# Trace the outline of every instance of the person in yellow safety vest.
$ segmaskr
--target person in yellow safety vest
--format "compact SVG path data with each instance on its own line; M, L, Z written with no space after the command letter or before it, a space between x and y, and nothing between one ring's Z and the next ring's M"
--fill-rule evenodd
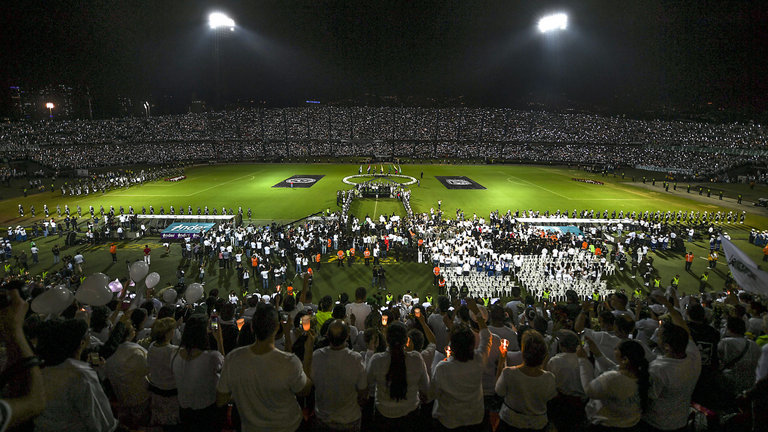
M393 301L394 298L392 294L386 294L386 296L385 296L387 304Z
M634 298L641 298L643 294L643 292L641 288L636 288L633 294Z
M431 305L432 303L433 297L428 295L428 296L425 297L425 301Z
M369 264L371 252L370 251L367 247L364 252L364 262L367 267Z
M546 287L542 293L542 300L546 302L547 301L549 301L551 291L547 288Z
M671 282L671 286L676 289L678 288L679 284L679 274L676 274L673 278Z
M435 266L433 269L434 278L433 283L433 285L438 285L438 281L440 276L440 270L439 266Z
M655 276L654 280L653 281L653 286L656 290L657 289L661 288L661 280L660 276Z
M346 252L347 265L351 267L352 261L350 249L347 249Z
M486 297L482 297L482 300L485 307L489 307L490 302L490 298Z
M439 277L438 282L439 292L440 294L444 294L445 292L444 293L446 283L445 279L443 277Z
M600 301L600 295L596 290L592 295L592 300L596 302Z
M703 293L705 288L708 284L708 273L706 270L700 277L700 284L699 289L700 293Z
M344 251L340 250L338 251L337 252L337 261L338 267L342 267L343 266L344 254L345 256Z

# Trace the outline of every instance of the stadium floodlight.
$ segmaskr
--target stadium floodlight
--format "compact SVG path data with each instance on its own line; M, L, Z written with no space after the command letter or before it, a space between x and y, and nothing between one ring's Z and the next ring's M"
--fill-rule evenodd
M47 102L45 105L46 108L49 109L49 117L52 118L52 109L56 107L55 106L52 102Z
M229 28L231 32L234 31L235 25L235 21L223 13L219 12L214 12L209 15L209 25L211 29Z
M564 13L559 13L555 14L542 17L538 22L538 28L540 32L544 33L556 31L560 30L564 30L567 28L568 20L568 16Z

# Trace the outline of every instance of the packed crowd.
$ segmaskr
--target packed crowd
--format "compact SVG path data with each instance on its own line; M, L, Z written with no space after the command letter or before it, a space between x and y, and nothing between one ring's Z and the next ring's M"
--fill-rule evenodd
M29 312L20 294L29 292L22 281L7 281L0 316L6 350L4 381L17 383L1 402L0 425L29 425L37 431L104 431L153 428L157 430L220 431L224 428L247 431L465 430L472 431L607 430L676 431L686 429L692 402L723 412L735 412L740 402L754 404L755 427L765 424L768 379L768 317L764 303L743 291L700 296L679 295L672 287L631 299L621 292L583 302L570 290L563 301L540 304L529 298L512 297L508 303L481 303L470 297L417 299L414 293L378 301L360 287L335 299L325 295L315 305L308 289L250 296L241 301L237 295L221 298L216 290L206 299L186 304L183 298L149 291L129 301L124 291L104 307L71 302L57 318ZM31 286L31 298L41 294L41 286Z
M89 121L67 121L9 124L0 126L0 150L13 157L26 157L52 168L83 168L135 163L166 163L175 161L236 160L274 160L284 158L365 157L384 155L388 157L486 159L518 161L602 164L616 166L639 166L690 173L712 173L738 164L766 161L766 135L760 124L715 124L681 121L650 121L582 114L494 109L455 108L451 109L340 107L239 109L225 112Z

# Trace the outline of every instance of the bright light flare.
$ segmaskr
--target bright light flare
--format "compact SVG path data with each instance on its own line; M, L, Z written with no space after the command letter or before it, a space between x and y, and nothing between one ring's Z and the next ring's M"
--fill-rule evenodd
M538 28L540 32L545 33L560 30L564 30L567 28L568 20L568 16L562 12L557 14L549 15L541 18L538 22Z
M45 107L48 109L53 109L55 107L53 103L49 102L47 103L46 103Z
M234 20L223 13L219 12L214 12L209 15L209 25L211 29L225 28L229 28L231 32L234 31L235 24Z

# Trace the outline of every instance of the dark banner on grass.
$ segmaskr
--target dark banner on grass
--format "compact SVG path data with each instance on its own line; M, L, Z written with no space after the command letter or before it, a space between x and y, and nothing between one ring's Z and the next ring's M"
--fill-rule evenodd
M486 189L485 187L465 176L434 176L448 189Z
M322 178L325 176L323 175L295 175L291 177L273 186L273 187L290 188L292 187L297 188L309 188L311 187Z

